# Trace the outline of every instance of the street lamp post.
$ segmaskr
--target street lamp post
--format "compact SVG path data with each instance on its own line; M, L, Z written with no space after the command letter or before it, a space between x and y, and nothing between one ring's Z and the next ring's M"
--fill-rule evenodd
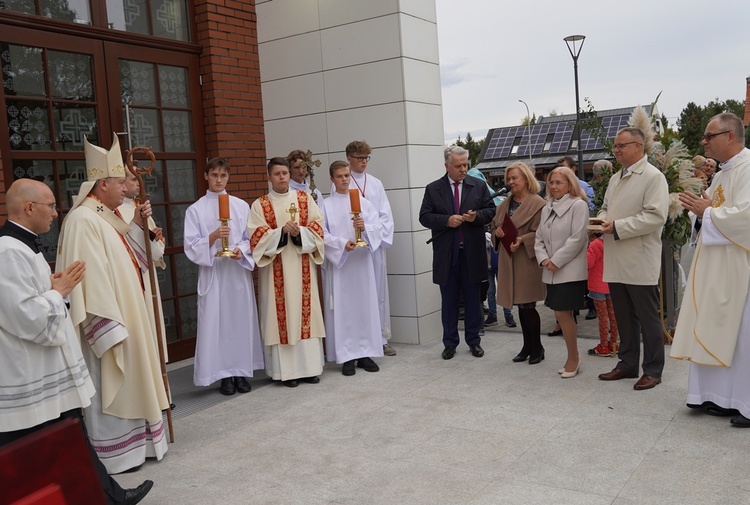
M531 168L533 168L531 148L531 122L530 124L531 118L529 108L526 102L520 99L518 101L524 104L526 108L527 112L527 125L528 147L529 159Z
M579 96L578 73L578 58L585 39L585 35L573 35L563 38L573 59L574 65L575 86L576 100L576 119L577 141L578 169L578 175L579 179L584 180L583 159L581 141L580 113ZM576 42L580 42L580 45L576 46Z

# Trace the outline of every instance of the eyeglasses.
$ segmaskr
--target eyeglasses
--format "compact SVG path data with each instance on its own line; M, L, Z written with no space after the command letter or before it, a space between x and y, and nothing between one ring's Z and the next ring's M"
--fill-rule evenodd
M730 133L730 131L722 131L722 132L706 134L702 136L702 141L708 142L715 137L721 135L728 133Z
M612 147L613 147L613 150L620 150L624 148L626 146L631 144L640 143L639 141L632 141L630 142L614 144Z
M369 156L349 156L352 158L360 162L365 162L370 160L372 158Z
M31 201L30 203L34 204L47 206L50 210L56 210L56 203L44 203Z

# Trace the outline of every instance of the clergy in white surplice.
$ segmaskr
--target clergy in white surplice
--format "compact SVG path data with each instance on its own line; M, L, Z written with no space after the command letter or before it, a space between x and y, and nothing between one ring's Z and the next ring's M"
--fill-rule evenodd
M268 162L268 180L271 185L270 192L253 202L247 226L254 260L259 269L259 319L264 348L266 371L274 380L279 380L289 387L296 387L300 382L317 383L324 364L322 341L325 333L320 301L316 265L323 264L324 246L323 218L319 207L307 193L289 189L289 166L285 158L276 157Z
M377 178L365 172L370 158L371 148L365 141L353 141L346 146L346 154L351 170L350 189L358 189L362 197L368 200L377 209L383 228L383 238L381 246L373 255L376 281L378 286L378 299L381 323L382 343L386 355L391 356L396 355L396 351L388 343L391 337L390 306L387 274L386 251L393 244L394 232L394 221L389 201L382 182Z
M223 158L214 158L208 162L204 175L209 185L205 195L187 209L184 226L184 250L188 259L199 266L198 293L198 323L194 370L194 385L207 386L221 379L220 393L227 395L249 392L252 388L247 378L253 377L253 371L264 367L252 274L255 264L252 256L246 226L250 210L249 205L243 200L226 194L225 187L229 179L230 164ZM219 220L219 198L227 199L230 218L226 227ZM216 253L222 249L222 235L227 235L231 257L216 257Z
M383 348L377 286L372 254L381 247L384 230L374 206L364 198L360 199L357 189L352 190L362 210L358 217L353 217L349 186L350 170L346 161L335 161L330 168L331 180L335 189L331 196L325 199L322 206L325 224L325 262L323 267L324 285L324 310L326 333L326 359L343 365L342 370L343 375L355 375L355 359L357 366L371 372L377 372L380 367L370 358L383 356ZM361 231L362 239L369 245L362 247L356 247L355 227Z
M687 193L680 195L680 201L695 219L693 238L697 243L670 357L691 360L687 404L693 408L706 408L711 414L732 416L731 425L739 427L750 427L750 389L747 384L750 371L750 199L750 150L744 147L744 129L740 118L730 113L716 115L707 125L702 142L706 155L718 160L721 168L702 197Z
M147 202L136 208L132 224L124 221L117 210L124 198L125 170L116 136L112 134L115 141L110 152L84 141L88 181L83 184L71 210L64 220L60 234L56 270L61 271L78 259L86 263L86 277L70 294L71 318L80 338L86 362L97 391L85 413L91 442L110 474L119 473L140 466L148 456L161 459L167 450L167 441L161 412L169 407L161 374L150 285L148 281L142 222L151 215L151 205Z

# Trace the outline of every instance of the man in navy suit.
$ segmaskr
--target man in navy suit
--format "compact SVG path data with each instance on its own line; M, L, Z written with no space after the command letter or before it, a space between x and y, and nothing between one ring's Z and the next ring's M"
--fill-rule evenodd
M479 331L482 326L482 311L480 297L480 283L487 278L487 259L485 245L484 226L491 221L495 213L495 206L486 185L479 179L467 176L469 165L467 151L461 147L453 145L444 150L446 174L426 187L419 215L420 224L432 230L433 256L433 283L440 285L444 351L441 357L446 360L453 358L460 340L457 327L459 297L463 293L465 312L465 339L473 356L482 357L484 352L480 345Z

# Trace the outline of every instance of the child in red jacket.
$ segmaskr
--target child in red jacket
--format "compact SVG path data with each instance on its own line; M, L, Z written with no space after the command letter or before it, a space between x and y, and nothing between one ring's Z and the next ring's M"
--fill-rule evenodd
M594 302L599 324L600 343L595 347L588 350L588 355L605 356L611 356L616 350L618 338L618 331L608 284L602 281L603 271L603 241L600 234L591 235L587 252L588 270L588 282L589 296Z

